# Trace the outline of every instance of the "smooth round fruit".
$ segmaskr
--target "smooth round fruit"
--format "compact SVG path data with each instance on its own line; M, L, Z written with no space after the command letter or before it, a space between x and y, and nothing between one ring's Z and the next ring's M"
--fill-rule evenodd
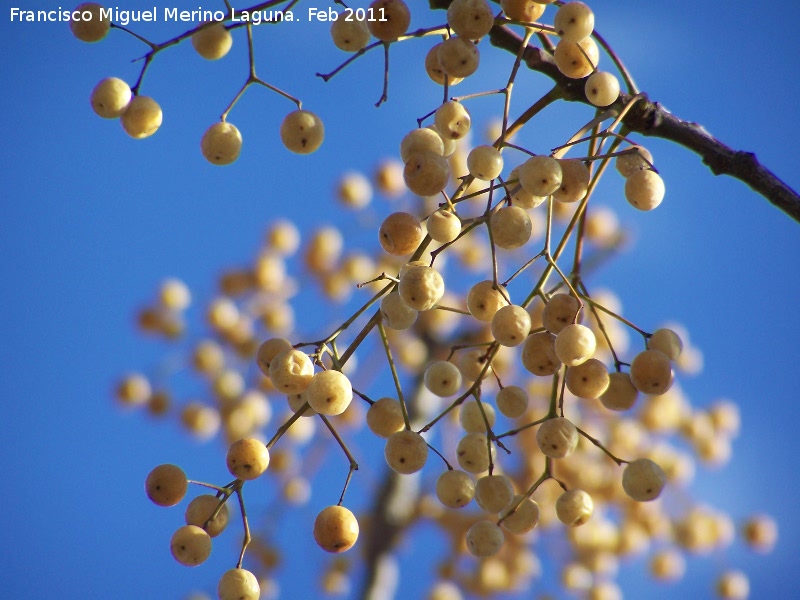
M441 360L432 363L426 368L424 376L424 383L426 388L435 395L441 397L446 397L454 395L460 390L462 382L461 372L456 365L448 361Z
M476 503L485 511L489 513L495 514L499 513L510 504L514 497L514 490L512 482L506 475L486 475L477 480L476 484L475 495Z
M592 331L588 327L578 324L570 324L562 329L555 338L555 351L556 355L562 363L570 367L576 366L586 361L594 354L596 347L596 339Z
M211 494L205 494L196 497L189 503L186 509L184 517L187 525L195 525L206 530L210 537L215 537L222 533L228 524L229 514L227 503L219 505L221 499ZM209 520L219 506L219 509L213 520Z
M500 524L502 528L511 533L519 535L533 530L538 523L540 511L537 503L530 498L519 495L515 495L510 505L501 512L501 520ZM516 504L516 508L512 514L510 511Z
M414 152L405 163L403 170L403 180L407 188L415 194L425 197L434 196L444 190L450 178L450 168L447 161L442 155L429 151Z
M395 471L402 474L410 474L421 470L427 460L428 448L426 441L420 434L409 430L401 430L388 437L384 451L387 464Z
M359 531L358 521L353 513L346 508L338 505L331 505L319 512L315 520L313 531L314 539L321 548L327 552L334 553L344 552L352 548L358 539Z
M154 503L160 506L173 506L179 503L184 497L188 488L188 482L184 471L178 466L171 464L163 464L154 468L148 475L146 479L145 486L146 493L149 499Z
M467 158L467 166L471 175L480 180L489 181L499 176L502 171L504 162L501 152L493 146L489 145L479 145L471 149Z
M628 154L622 154L616 157L615 162L615 166L619 173L626 179L636 171L646 169L652 169L653 159L652 155L647 149L642 146L631 145L623 150Z
M599 50L597 45L592 38L588 37L577 43L572 42L562 39L557 45L554 52L554 57L556 65L563 75L570 78L577 79L581 79L590 75L596 69L599 59Z
M571 42L579 42L590 36L594 28L594 23L595 19L592 11L585 3L574 1L563 4L555 14L553 24L557 34L564 40Z
M397 40L401 35L405 34L410 24L410 12L408 7L403 0L375 0L369 5L368 14L375 15L376 19L367 21L367 26L371 34L379 40L386 42L391 42Z
M746 600L750 595L750 587L749 580L746 574L740 571L733 570L729 570L720 575L716 583L716 591L718 596L724 600Z
M91 2L79 4L75 9L73 13L80 13L81 20L70 20L69 26L71 31L76 38L85 42L96 42L102 40L107 34L110 29L111 24L109 20L105 19L102 14L103 6L99 4Z
M406 162L410 159L412 155L421 152L432 152L439 155L444 155L444 144L441 137L436 131L427 127L414 129L406 134L401 141L400 146L400 152L401 160Z
M493 281L489 280L485 280L473 285L468 292L467 301L467 306L471 315L480 321L491 322L495 314L500 308L509 304L502 292L496 287Z
M446 81L451 86L455 85L463 80L459 77L452 77L447 74L441 64L439 57L439 50L444 42L439 42L430 49L426 55L425 62L425 66L426 72L432 81L440 85L444 85Z
M434 117L434 121L437 131L445 138L456 140L465 137L471 128L471 118L466 108L461 103L454 101L447 101L440 106L435 112Z
M625 196L629 203L636 208L643 211L648 211L657 207L663 200L665 193L665 187L662 177L650 169L641 169L633 173L626 179L625 188Z
M496 341L503 346L512 347L517 346L524 342L531 330L531 318L527 310L517 305L507 305L498 309L491 321L491 328L492 334Z
M127 108L120 116L120 121L124 130L127 134L135 139L142 139L148 137L156 132L162 123L163 116L159 104L151 98L146 96L135 96L130 101Z
M438 56L439 64L445 73L452 78L464 79L477 71L480 63L480 53L477 45L468 39L458 36L448 38L438 46Z
M567 389L574 395L580 398L593 399L600 397L607 389L610 383L610 377L607 368L603 362L595 358L591 358L581 364L568 369L565 377Z
M498 524L485 520L477 522L471 526L466 535L466 542L469 552L474 556L483 558L496 554L500 549L504 542L504 535Z
M489 428L493 427L496 418L495 411L493 406L485 402L478 403L478 401L473 399L463 403L460 408L459 413L459 422L463 430L468 433L487 433L487 421Z
M609 384L607 389L600 397L600 401L604 407L610 410L621 411L630 409L635 403L638 397L639 391L633 386L629 373L621 372L614 372L609 374Z
M459 440L456 451L458 463L466 471L470 473L481 473L488 470L490 462L489 445L488 447L487 438L483 433L468 433Z
M291 342L283 338L270 338L263 342L259 347L256 354L256 363L263 375L269 377L270 366L273 359L282 352L289 351L293 349Z
M91 94L90 99L91 106L96 114L103 118L111 119L120 117L128 107L132 97L132 93L128 83L118 78L110 77L102 80L96 85Z
M176 530L171 539L170 546L171 552L176 561L183 565L192 567L201 564L209 557L212 546L211 538L207 532L201 528L195 525L186 525Z
M570 203L583 199L588 191L588 187L591 177L590 172L582 160L574 159L563 159L559 161L562 174L561 184L559 188L553 192L553 198L559 202Z
M611 73L602 71L597 71L587 78L584 89L586 97L594 106L603 107L611 105L619 98L620 90L620 83L616 76Z
M536 435L537 443L542 453L551 458L563 458L571 454L577 446L579 438L578 431L571 421L563 417L555 417L545 421L540 425Z
M554 334L558 334L563 328L575 322L580 306L579 300L570 294L554 294L545 305L542 311L542 324L548 331Z
M225 56L231 49L233 42L232 35L222 22L217 22L194 33L191 37L192 44L196 52L202 57L208 60L216 60Z
M622 474L622 485L626 494L633 499L641 502L653 500L659 496L666 482L666 475L659 465L649 459L641 458L627 464Z
M204 157L211 163L217 165L227 165L232 163L239 157L242 145L242 137L239 131L234 125L223 121L211 125L206 131L201 139L201 151Z
M549 332L539 332L529 335L523 346L521 357L522 362L525 369L534 374L540 376L547 376L552 375L558 371L562 364L555 351L555 346L556 336Z
M231 474L238 479L245 480L251 480L255 479L264 473L268 467L270 459L269 451L264 443L259 440L252 438L245 438L237 441L230 445L227 453L226 460L228 469Z
M491 216L490 224L493 240L496 246L505 249L515 249L521 247L530 240L532 233L532 223L527 211L516 205L502 207Z
M510 19L527 23L532 23L537 21L543 15L546 5L538 3L533 0L501 0L500 3L502 9L506 16Z
M272 358L269 368L269 376L275 388L286 394L292 394L304 391L314 374L314 366L308 355L301 351L293 348L289 348L280 352Z
M388 328L398 330L404 330L410 328L415 322L418 316L418 311L408 306L402 299L399 293L395 290L384 297L381 302L380 309L383 320Z
M351 171L343 174L337 185L336 195L341 202L346 206L358 209L363 208L369 204L372 198L373 192L372 185L366 176L356 171Z
M386 217L379 229L379 240L382 247L387 253L397 256L412 254L426 236L419 220L412 214L405 212L395 212Z
M348 21L345 20L345 13L343 12L338 14L337 19L331 23L330 35L335 46L341 50L348 52L356 52L368 45L370 38L370 32L367 26L367 21L355 19Z
M253 573L247 570L240 568L235 568L227 571L222 575L218 583L217 590L219 600L258 600L261 596L261 590L257 579Z
M475 493L475 484L471 477L463 471L452 469L442 473L437 480L436 487L436 493L437 497L442 504L450 508L460 508L467 505L472 499Z
M393 434L404 429L405 424L401 405L399 401L393 398L383 397L371 405L366 414L366 420L368 428L375 434L383 438L388 438Z
M311 408L318 413L329 416L335 416L343 413L351 403L353 397L352 386L346 375L336 370L326 370L317 373L313 376L304 392L305 398Z
M561 163L556 159L549 156L535 156L530 158L518 167L519 181L525 191L534 196L541 197L546 197L554 193L561 186L562 178Z
M671 329L665 328L661 328L653 332L653 333L647 341L647 348L661 351L668 356L671 361L676 361L680 356L683 346L682 340L678 334Z
M557 517L562 523L570 527L576 527L582 525L590 519L593 513L594 505L592 498L587 492L579 489L572 489L561 494L556 501L555 505L555 509Z
M668 356L659 350L649 349L643 351L636 355L631 363L630 372L631 381L634 387L643 393L653 395L661 395L668 391L673 381L673 375L671 362Z
M518 418L524 414L528 405L528 397L527 393L523 388L513 385L502 387L498 392L495 400L498 411L505 416L509 418Z
M315 114L307 110L299 109L287 114L280 126L280 137L285 147L292 152L299 154L309 154L317 150L321 145L324 139L324 126L320 118Z
M461 222L458 216L449 210L439 209L431 214L427 220L427 229L428 233L433 240L442 243L448 243L454 241L461 232Z
M457 35L472 40L477 40L488 34L494 24L494 15L491 7L486 0L453 0L447 10L447 22L451 30Z

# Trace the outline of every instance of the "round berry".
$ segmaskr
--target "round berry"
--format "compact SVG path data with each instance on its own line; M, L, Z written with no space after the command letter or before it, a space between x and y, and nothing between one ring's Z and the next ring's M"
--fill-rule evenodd
M523 388L513 385L503 387L498 391L495 402L499 412L509 418L518 418L524 414L528 405L528 397L527 393Z
M208 60L216 60L225 56L231 49L233 42L232 35L222 22L217 22L194 33L191 37L192 44L196 52L202 57Z
M491 216L490 224L493 240L496 246L505 249L515 249L521 247L530 240L532 233L532 223L527 211L516 205L502 207Z
M440 360L429 365L425 371L424 378L425 387L433 394L440 397L446 397L454 395L461 389L462 379L461 373L456 365L448 361Z
M300 109L287 114L280 126L280 137L285 147L292 152L299 154L309 154L317 150L321 145L324 139L324 126L320 118L310 111Z
M572 489L561 494L556 501L555 506L556 514L559 520L564 524L570 527L576 527L582 525L590 519L593 513L594 505L592 498L587 492L579 489Z
M348 52L356 52L362 49L369 43L370 37L370 32L367 26L367 21L355 19L349 21L345 20L344 13L339 13L337 19L332 22L330 33L334 45L341 50Z
M408 7L403 0L374 0L369 6L368 10L369 14L380 15L377 19L367 21L367 26L371 34L379 40L386 42L391 42L397 40L401 35L405 34L410 24L410 12Z
M91 106L96 114L103 118L111 119L120 117L128 107L132 97L132 93L128 84L122 80L114 77L110 77L102 80L96 85L92 92L90 99Z
M540 425L536 435L537 443L542 453L551 458L563 458L571 454L577 446L579 437L576 427L567 419L563 417L555 417L547 420Z
M338 505L333 505L325 508L317 514L314 524L313 533L315 541L325 552L336 553L345 552L354 546L358 538L359 528L358 522L354 514L346 508Z
M444 190L450 178L450 168L446 159L440 154L429 151L414 152L405 163L403 170L403 180L407 188L416 195L427 197L438 194Z
M626 179L625 188L625 196L629 203L636 208L643 211L648 211L657 207L663 200L665 193L665 187L662 177L650 169L642 169L634 172Z
M641 458L628 463L623 471L622 484L625 493L631 498L640 502L653 500L659 496L666 482L666 475L659 465L649 459Z
M451 30L457 35L472 40L477 40L488 34L494 24L494 15L491 7L486 0L453 0L447 10L447 22Z
M520 535L533 530L538 523L540 511L537 503L530 498L519 495L515 495L510 505L501 512L501 520L500 524L502 528L511 533ZM510 512L515 505L514 512Z
M553 24L557 34L564 40L571 42L579 42L590 36L594 28L594 15L591 9L586 4L576 1L572 1L564 4L559 8L555 15Z
M127 134L135 139L142 139L150 136L156 132L162 123L162 112L158 103L150 97L144 96L135 96L131 100L127 108L120 117L120 121L124 130Z
M350 404L353 397L352 386L346 375L336 370L326 370L318 373L313 376L304 392L306 400L314 411L320 414L331 416L342 414Z
M445 290L444 282L440 274L434 268L423 265L412 265L401 274L398 289L399 295L408 306L418 311L430 310L441 300Z
M229 516L229 512L227 504L220 505L220 498L210 494L206 494L195 497L189 504L186 509L184 517L187 525L195 525L204 529L212 538L218 536L227 527ZM216 515L212 520L211 518L216 511Z
M496 554L500 549L504 542L504 534L498 525L490 521L482 520L477 522L471 526L466 535L466 542L469 552L474 556L483 558Z
M531 330L531 318L529 313L523 307L516 305L507 305L500 308L493 317L491 323L491 327L492 335L499 344L509 347L517 346L524 342Z
M253 573L247 570L240 568L235 568L227 571L222 575L218 583L217 590L219 600L258 600L261 596L261 590L257 579Z
M209 557L212 546L211 538L207 532L200 527L193 525L185 525L177 530L173 535L171 539L170 546L171 552L176 561L183 565L192 567L201 564Z
M413 215L406 212L397 212L391 214L384 220L379 229L379 238L381 246L387 253L397 256L409 255L415 251L425 236L424 231L419 220Z
M239 157L242 145L242 137L239 131L234 125L223 121L211 125L202 136L200 145L203 156L211 163L217 165L227 165L233 163Z
M79 13L81 18L78 20L71 20L69 24L71 31L76 38L85 42L96 42L101 40L107 35L111 25L110 21L103 16L103 6L99 4L91 2L79 4L72 13Z
M480 321L491 322L495 314L500 308L509 304L505 297L491 280L486 280L473 285L468 292L467 301L467 306L471 315Z
M366 420L368 428L375 434L383 438L388 438L393 434L404 429L404 419L401 405L399 401L393 398L383 397L378 400L371 405L366 414Z
M409 430L401 430L388 437L384 451L387 464L395 471L402 474L410 474L421 470L427 460L428 448L426 441L420 434Z
M255 479L264 473L268 467L270 458L269 452L264 443L259 440L251 438L245 438L235 442L229 447L226 458L227 466L230 473L238 479L245 480L251 480Z
M453 36L441 43L438 48L438 56L439 64L445 73L452 78L464 79L477 71L480 63L480 53L477 45L468 39L458 36Z
M148 498L154 503L160 506L173 506L177 504L182 500L186 493L188 488L188 482L184 471L178 466L171 464L163 464L156 467L148 474L145 484L145 488Z
M427 220L427 229L428 233L433 240L442 243L448 243L455 240L461 232L461 222L459 218L455 213L445 209L439 209L431 214Z
M486 475L478 479L476 483L475 495L476 503L485 511L489 513L495 514L499 513L511 503L514 497L514 489L511 480L505 475Z
M467 505L472 499L475 493L475 484L471 477L463 471L452 469L442 473L437 480L436 487L436 493L437 497L442 504L450 508L460 508Z
M589 359L594 354L596 347L596 339L592 331L588 327L578 324L570 324L562 329L555 338L555 352L561 362L569 367L577 366Z

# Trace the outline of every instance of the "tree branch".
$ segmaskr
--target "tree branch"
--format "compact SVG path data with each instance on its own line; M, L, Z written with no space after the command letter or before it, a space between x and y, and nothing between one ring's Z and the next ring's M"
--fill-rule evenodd
M740 180L800 224L800 195L767 168L761 164L753 153L732 149L714 137L698 124L681 119L656 102L645 99L636 103L622 121L628 130L644 135L672 141L696 153L715 175L725 174ZM551 54L539 48L528 45L523 54L523 62L529 69L545 74L555 82L563 100L584 103L591 106L584 92L584 80L568 79L559 71ZM495 26L489 34L490 41L494 46L516 54L524 40L504 26ZM632 98L622 93L619 100L609 108L621 108Z

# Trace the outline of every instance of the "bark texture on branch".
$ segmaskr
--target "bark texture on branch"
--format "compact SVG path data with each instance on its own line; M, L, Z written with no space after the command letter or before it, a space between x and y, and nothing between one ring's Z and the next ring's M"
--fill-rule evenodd
M672 141L696 153L715 175L725 174L740 180L796 221L800 223L800 195L757 160L754 153L732 149L706 131L701 125L681 119L656 102L644 99L637 102L624 118L623 123L628 130L644 135ZM530 69L546 75L554 81L564 100L583 103L591 105L584 93L584 81L567 78L559 71L551 54L540 48L528 45L523 54L523 63ZM495 26L489 34L490 42L497 47L516 54L519 50L523 40L505 26ZM623 93L619 100L611 108L622 108L631 98Z

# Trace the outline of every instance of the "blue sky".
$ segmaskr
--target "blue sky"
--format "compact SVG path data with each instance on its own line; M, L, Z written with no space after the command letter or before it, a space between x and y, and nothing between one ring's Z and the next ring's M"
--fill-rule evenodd
M439 89L421 78L418 62L427 45L393 48L389 103L380 109L372 107L380 94L382 65L378 54L366 56L326 84L313 75L334 68L344 56L332 47L324 24L301 23L257 29L258 74L295 94L325 119L327 138L319 153L300 158L281 148L277 128L292 104L262 88L249 91L228 119L241 128L246 143L240 161L226 168L210 167L197 151L200 134L216 119L246 75L246 51L241 34L226 60L207 64L186 43L157 57L142 89L160 101L166 117L160 132L145 141L130 140L116 123L96 118L87 102L92 87L106 75L134 80L144 45L117 31L95 46L75 41L65 23L11 24L6 11L0 15L2 157L4 190L0 226L0 391L5 411L0 439L6 494L2 590L14 598L182 598L193 589L211 590L235 553L237 531L220 542L210 562L194 570L178 566L168 554L168 540L183 511L157 509L145 499L141 484L151 467L164 461L183 464L192 477L222 482L226 476L221 442L195 443L173 422L160 422L119 410L110 397L117 376L131 369L152 369L171 349L135 334L132 317L167 275L185 279L199 300L212 297L215 277L227 266L247 264L255 254L270 221L282 216L298 220L304 233L325 221L352 223L331 197L336 178L343 170L371 171L380 158L395 155L399 138L439 101ZM644 323L683 322L705 355L705 371L681 384L697 405L730 396L742 407L743 426L731 464L721 471L700 470L691 492L739 518L757 510L770 513L780 521L780 542L773 555L764 558L736 547L722 555L693 561L686 581L673 587L645 588L649 597L708 597L713 574L727 565L748 570L754 597L785 597L795 589L800 527L794 506L800 483L793 459L800 450L794 424L796 399L800 235L796 224L736 180L713 177L692 154L664 142L646 140L667 183L667 199L653 214L636 213L621 200L621 182L610 181L602 197L634 232L636 246L601 271L598 280L618 291L631 318ZM625 60L641 88L679 116L700 123L729 146L752 151L790 185L799 187L796 145L800 130L795 106L800 88L793 41L800 8L786 0L756 10L751 3L652 3L596 1L597 28ZM588 116L585 108L567 107L540 121L524 140L552 148ZM314 547L289 545L287 598L313 594L315 580L304 574L321 560ZM507 56L486 54L481 69L493 83L464 83L471 92L504 84ZM631 597L642 597L641 561L624 565L620 577ZM515 93L533 99L547 89L539 76L526 74ZM174 24L157 24L136 30L159 41L177 32ZM314 503L291 514L292 523L310 522L319 505ZM476 121L483 124L497 103L474 102ZM394 208L377 200L366 220L380 219ZM363 490L380 475L382 458L363 474ZM294 308L301 317L316 311L305 295ZM251 494L254 505L271 506L267 489ZM57 7L56 1L20 2L31 8ZM170 5L195 8L197 3L175 0ZM405 566L417 550L404 546ZM372 243L354 233L355 244ZM421 532L430 547L438 542Z

